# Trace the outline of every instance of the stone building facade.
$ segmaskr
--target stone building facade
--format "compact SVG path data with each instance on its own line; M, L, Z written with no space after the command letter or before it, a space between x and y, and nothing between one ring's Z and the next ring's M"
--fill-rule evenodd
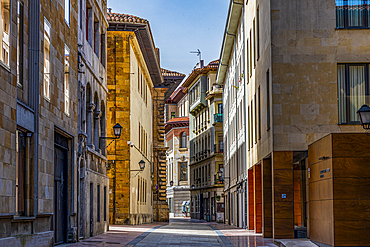
M109 181L107 174L107 170L108 164L106 155L106 145L112 140L104 138L107 137L107 95L108 91L106 73L106 36L108 23L106 17L107 10L105 1L94 1L84 0L78 2L78 72L78 103L77 107L78 115L78 148L77 157L79 198L78 205L80 212L78 222L80 239L87 238L107 231L109 227L109 212L108 203ZM109 131L110 137L114 135Z
M153 206L152 187L154 176L154 168L153 161L155 137L153 120L154 104L155 86L160 85L163 81L157 56L157 51L154 45L148 21L134 16L108 12L107 57L107 80L109 93L107 111L107 127L108 133L117 122L123 127L121 137L108 147L107 151L110 168L108 175L110 180L109 205L110 222L114 224L141 224L153 221ZM140 170L139 161L145 162L145 168Z
M215 86L217 69L219 64L218 60L210 62L207 66L203 66L202 60L185 80L182 86L186 88L184 92L188 94L189 104L189 109L190 167L191 207L191 217L197 219L204 219L210 221L224 222L224 216L223 181L218 175L218 171L223 172L223 150L222 101L222 88L216 85Z
M315 241L330 245L368 245L363 232L348 229L365 229L369 221L367 217L359 223L355 223L356 215L351 215L335 219L323 218L319 212L327 208L324 201L330 198L330 193L317 195L316 191L326 190L321 180L331 173L316 178L311 176L310 171L319 163L324 162L308 147L330 133L363 132L356 112L364 103L368 103L367 78L369 51L364 44L370 40L363 3L342 1L250 1L231 1L223 42L217 79L217 83L224 86L224 109L225 119L230 119L224 123L225 133L225 174L230 177L230 184L225 184L226 195L244 193L247 201L226 198L228 223L263 233L264 237L287 238L306 236ZM239 143L243 126L246 137L244 137L245 146L241 157L235 145ZM323 225L336 231L335 235L325 234L319 229ZM246 219L238 219L239 207L244 207ZM350 209L358 212L366 208L358 204ZM332 209L336 212L340 205L334 205ZM234 185L242 190L233 190ZM358 239L351 242L344 239ZM339 157L325 156L329 159Z
M0 64L1 82L1 96L0 157L0 196L1 200L0 215L0 246L48 246L77 240L77 221L78 217L76 153L77 147L77 63L77 1L54 2L49 0L27 1L1 0L1 18L2 52Z
M183 91L185 88L180 85L172 94L168 99L165 106L165 115L167 119L165 126L166 147L169 147L166 153L167 165L167 199L169 207L169 216L172 217L184 216L183 211L187 211L186 208L189 208L190 201L189 158L189 117L188 96Z
M153 91L153 151L154 157L153 164L152 179L153 203L154 201L153 212L154 221L164 222L169 220L169 209L167 201L167 195L166 186L167 182L166 171L166 150L168 149L165 145L165 125L166 113L165 102L171 94L181 82L185 75L180 73L161 68L163 79L163 83L155 87Z

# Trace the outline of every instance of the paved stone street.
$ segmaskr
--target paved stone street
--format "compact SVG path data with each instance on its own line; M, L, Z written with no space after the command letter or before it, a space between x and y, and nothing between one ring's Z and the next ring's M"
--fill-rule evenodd
M108 232L80 242L75 244L63 245L68 247L83 246L145 246L151 247L162 246L160 247L169 246L173 247L180 246L214 246L237 247L241 246L256 247L270 247L274 246L272 239L263 239L260 234L255 234L251 231L217 223L193 220L186 218L177 218L175 219L170 219L170 223L159 223L147 224L136 226L110 226L110 231Z

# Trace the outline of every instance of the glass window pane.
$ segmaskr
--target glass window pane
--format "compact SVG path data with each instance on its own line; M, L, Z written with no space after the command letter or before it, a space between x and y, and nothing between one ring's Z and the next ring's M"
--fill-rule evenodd
M10 52L9 45L10 47L9 41L10 21L10 1L8 0L1 0L1 14L0 18L1 24L0 23L1 42L1 46L0 59L7 65L9 65L9 50Z
M338 65L337 75L338 79L338 109L339 119L338 117L339 123L346 123L346 100L345 73L345 65Z
M69 0L65 0L65 20L68 25L69 25L70 21L70 2Z
M349 106L350 114L349 112L350 122L356 121L359 121L359 118L357 112L360 107L364 104L365 104L365 66L349 66L349 83L350 95Z
M44 96L48 99L50 99L50 25L49 23L45 18L44 23Z
M345 6L345 1L343 0L337 0L335 1L336 5L336 24L337 28L342 28L346 27L344 25L345 16L344 18Z
M348 26L351 27L355 27L362 26L364 25L363 20L365 4L364 6L364 0L348 0Z

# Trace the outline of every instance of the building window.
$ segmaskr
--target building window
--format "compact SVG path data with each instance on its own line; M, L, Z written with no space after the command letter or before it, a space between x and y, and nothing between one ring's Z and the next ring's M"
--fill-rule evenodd
M267 103L266 101L267 107L267 130L269 130L271 126L270 113L271 115L270 110L270 86L269 69L266 74L266 93Z
M45 19L44 20L44 79L44 83L43 87L44 95L47 99L50 99L50 34L51 26L49 22Z
M106 50L105 44L106 42L105 41L106 37L105 39L105 34L101 34L101 53L100 53L101 55L100 60L101 58L101 63L103 66L104 68L105 66L106 59L105 56L106 51L105 48Z
M249 54L249 72L251 77L252 75L252 30L250 30L250 34L249 41L250 39L249 51L250 49Z
M138 181L137 192L137 201L140 202L140 193L141 187L140 189L140 184L141 180L139 175L138 177Z
M338 83L338 99L339 119L339 123L350 123L355 124L359 123L359 119L357 111L363 104L367 103L366 98L369 94L369 64L339 64L337 69Z
M100 34L99 30L100 32L99 26L100 26L98 21L96 20L94 20L94 34L93 38L94 46L94 51L97 56L98 57L99 57L100 41Z
M262 139L261 138L261 102L260 104L261 100L260 87L258 87L257 104L258 102L258 140Z
M257 44L256 39L256 23L254 18L253 23L253 29L254 27L253 34L253 48L254 52L253 55L254 53L253 59L254 57L254 67L256 67L257 57L257 47L256 42Z
M336 24L337 28L366 28L370 27L370 10L369 3L370 5L370 0L335 0L336 8Z
M70 25L70 0L65 0L65 7L64 5L65 9L64 9L65 11L65 20L68 26Z
M86 8L86 39L89 44L92 45L92 35L91 31L92 27L92 14L93 14L91 6L87 3Z
M23 87L23 36L24 16L24 5L19 0L17 3L17 85L21 87Z
M219 104L218 105L218 112L219 114L223 114L223 104L221 103Z
M258 125L257 120L258 111L257 108L257 97L255 93L254 98L254 140L256 144L257 142L257 131L258 133L257 127L258 129L257 123Z
M26 157L26 133L18 130L16 132L16 173L15 183L16 197L15 207L16 205L16 211L17 215L25 215L26 213Z
M1 27L0 25L1 31L1 39L1 61L7 65L9 66L9 60L10 42L9 44L10 38L10 32L9 34L10 28L10 1L8 0L1 0Z
M97 222L100 222L100 204L101 206L100 197L100 185L97 185Z
M180 148L187 148L187 137L186 132L182 132L181 137Z
M259 59L260 55L260 25L259 12L259 8L257 8L257 15L256 17L257 21L256 25L257 25L256 29L257 35L257 59Z
M66 45L65 48L65 54L64 73L64 96L65 108L64 110L67 115L69 115L70 104L69 103L69 90L70 84L69 80L70 76L69 77L70 65L70 54L69 49Z
M171 119L175 118L175 112L171 112Z

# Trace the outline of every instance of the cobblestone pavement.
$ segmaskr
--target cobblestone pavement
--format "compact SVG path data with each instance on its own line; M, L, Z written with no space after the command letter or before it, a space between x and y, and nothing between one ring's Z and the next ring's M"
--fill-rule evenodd
M147 224L136 226L110 226L110 231L106 233L88 239L75 244L64 245L69 247L86 246L94 246L99 247L104 246L133 246L162 247L166 246L175 247L197 246L234 247L244 246L253 247L277 247L273 243L272 239L263 239L260 234L255 234L251 231L246 230L227 225L188 219L190 218L177 218L175 219L170 219L170 223Z

